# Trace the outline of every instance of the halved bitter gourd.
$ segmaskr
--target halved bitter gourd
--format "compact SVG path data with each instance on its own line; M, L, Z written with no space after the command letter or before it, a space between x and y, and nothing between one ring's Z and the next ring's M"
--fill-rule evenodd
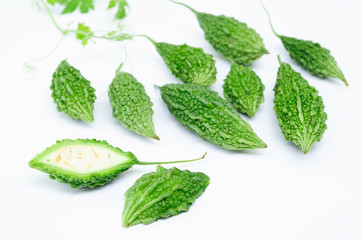
M125 152L118 148L112 146L105 141L100 141L93 139L79 139L73 140L69 139L65 139L58 142L37 155L29 162L29 166L33 168L49 174L49 177L63 183L67 183L73 188L93 187L103 185L118 177L120 173L124 172L136 164L139 165L165 164L172 163L189 162L201 159L205 156L199 159L167 162L144 162L138 161L135 155L130 152Z

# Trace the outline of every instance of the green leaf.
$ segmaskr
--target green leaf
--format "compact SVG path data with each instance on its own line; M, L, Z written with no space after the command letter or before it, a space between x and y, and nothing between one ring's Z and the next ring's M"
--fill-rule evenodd
M55 5L55 3L64 4L65 4L67 0L47 0L48 3L52 5Z
M117 6L118 4L118 9L115 15L115 18L118 19L122 19L126 17L126 7L129 7L127 0L112 0L109 2L108 9L111 9Z
M93 10L94 10L93 0L82 0L84 1L80 1L80 9L81 13L88 13L90 9Z
M55 5L55 3L57 3L65 6L64 11L63 9L62 14L66 14L74 12L78 7L81 13L87 13L90 11L88 10L93 10L94 8L93 0L47 0L47 2L51 5Z
M114 8L116 6L117 2L117 0L112 0L109 2L108 9Z
M82 41L82 45L84 46L88 43L88 39L89 40L93 37L94 33L92 32L88 26L84 25L84 23L79 23L78 26L77 31L76 38Z
M63 14L70 13L74 12L77 7L79 3L79 0L72 0L68 2L65 7L62 13Z

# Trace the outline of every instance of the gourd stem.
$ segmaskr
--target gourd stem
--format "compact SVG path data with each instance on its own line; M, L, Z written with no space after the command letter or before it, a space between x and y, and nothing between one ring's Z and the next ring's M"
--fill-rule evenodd
M236 64L236 63L232 58L226 57L218 57L216 56L214 57L222 60L227 60L231 62L231 64Z
M123 68L124 62L121 62L121 64L119 66L116 70L116 74L118 74L121 70L122 66Z
M133 37L143 37L147 39L154 45L158 44L157 43L157 42L148 36L143 34L136 34L138 35L133 35Z
M269 22L273 33L279 38L280 38L280 35L278 34L277 33L274 29L273 25L271 21L271 17L269 12L266 8L262 0L259 0L268 17Z
M281 66L282 62L280 58L280 55L277 55L278 61Z
M189 6L183 3L172 0L169 0L169 1L179 5L181 5L187 8L193 12L193 13L198 14L198 12Z
M41 0L41 2L45 9L51 19L51 20L57 29L64 35L68 34L67 33L67 31L62 29L57 23L54 18L54 17L48 6L44 1L45 0Z
M31 59L26 62L26 64L30 64L32 62L39 61L45 59L54 53L57 49L63 40L65 36L66 35L62 35L61 37L51 51L45 55L41 57L39 57L35 59Z
M205 157L207 153L206 153L201 157L196 159L188 160L171 161L167 162L144 162L138 161L134 164L141 165L150 165L165 164L182 163L198 161L199 160L204 159L204 157Z

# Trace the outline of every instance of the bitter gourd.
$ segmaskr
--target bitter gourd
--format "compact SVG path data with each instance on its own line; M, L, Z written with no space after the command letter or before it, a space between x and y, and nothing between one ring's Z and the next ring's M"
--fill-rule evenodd
M270 25L273 32L282 42L284 46L289 53L291 58L302 67L311 73L321 78L327 78L327 77L339 79L343 81L347 87L348 83L344 75L341 70L338 66L336 61L331 54L330 50L323 47L318 43L306 40L299 39L291 37L280 35L274 30L268 10L263 6L268 16Z
M174 76L186 83L193 83L205 86L208 86L212 84L216 81L216 75L217 71L215 65L215 61L212 55L205 53L203 49L201 48L192 47L186 44L179 45L171 44L163 42L157 42L151 38L145 35L139 35L147 38L155 47L157 51L162 58L165 63Z
M297 146L303 150L304 154L308 152L316 141L320 141L327 127L326 125L327 115L324 111L323 99L318 95L318 91L313 87L297 72L288 64L283 62L279 58L280 66L278 71L276 84L274 88L274 109L277 116L280 127L286 139L293 142Z
M256 113L260 105L264 100L263 92L265 88L261 80L258 76L251 68L240 65L234 63L231 65L231 69L226 78L223 85L225 99L226 98L239 112L244 113L251 117Z
M141 135L159 140L159 138L155 133L152 115L153 115L152 105L153 105L149 97L146 93L143 85L134 78L134 76L125 72L118 72L110 85L108 94L113 111L113 116L121 122L125 127L134 132Z
M67 60L63 60L59 65L53 75L52 82L50 89L52 90L52 97L57 105L57 111L66 113L69 116L74 119L80 119L84 121L92 122L94 119L93 114L94 104L96 97L94 93L95 89L91 87L90 82L81 75L80 71L68 64Z
M324 48L318 43L303 40L284 36L279 36L284 46L289 53L292 59L296 61L300 65L311 73L321 78L328 78L326 77L341 79L347 87L348 85L347 81L333 56L330 54L330 50Z
M217 92L211 91L210 89L194 84L168 84L160 87L162 98L167 105L170 112L179 122L197 134L202 138L207 140L225 149L234 150L265 148L266 144L254 133L250 125L240 117L236 110L229 105L226 100L222 99Z
M222 15L218 16L206 13L199 12L185 4L171 0L170 1L184 6L191 10L196 16L200 26L204 31L206 40L213 46L213 48L226 57L231 59L238 64L248 65L253 61L268 53L268 51L265 47L262 39L258 33L253 29L247 26L247 24L240 22L234 18Z
M157 166L157 171L145 174L136 181L133 186L126 191L125 196L126 200L122 216L123 226L128 227L141 223L148 224L158 220L159 219L173 216L189 210L191 205L205 190L209 184L210 178L202 172L191 172L187 170L182 171L176 168L166 169L160 166Z
M199 158L200 159L166 162L144 162L138 161L134 154L130 152L125 152L118 148L112 146L105 141L100 141L93 139L78 139L74 140L68 139L64 139L51 146L36 156L29 162L29 166L33 168L49 174L49 177L63 183L69 184L73 188L79 188L100 186L108 183L119 176L119 174L127 170L136 164L141 165L163 164L176 163L196 161L205 157Z

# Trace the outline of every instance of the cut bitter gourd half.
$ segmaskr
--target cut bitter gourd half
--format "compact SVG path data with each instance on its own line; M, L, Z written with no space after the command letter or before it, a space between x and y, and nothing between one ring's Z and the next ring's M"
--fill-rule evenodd
M125 152L118 148L112 146L105 141L101 141L93 139L79 139L73 140L69 139L65 139L58 142L37 155L29 162L29 166L33 168L49 174L50 178L60 182L69 184L72 188L94 187L104 185L118 177L118 175L135 165L144 165L167 164L197 161L205 157L205 154L200 158L188 160L161 162L146 162L138 161L135 155L130 152Z
M109 145L106 141L102 141L86 139L78 139L76 140L64 139L51 146L37 156L29 162L29 166L49 174L50 178L55 179L60 182L67 183L73 188L88 187L94 187L98 185L104 185L117 177L122 172L128 169L138 162L136 158L131 152L124 152L120 149Z

